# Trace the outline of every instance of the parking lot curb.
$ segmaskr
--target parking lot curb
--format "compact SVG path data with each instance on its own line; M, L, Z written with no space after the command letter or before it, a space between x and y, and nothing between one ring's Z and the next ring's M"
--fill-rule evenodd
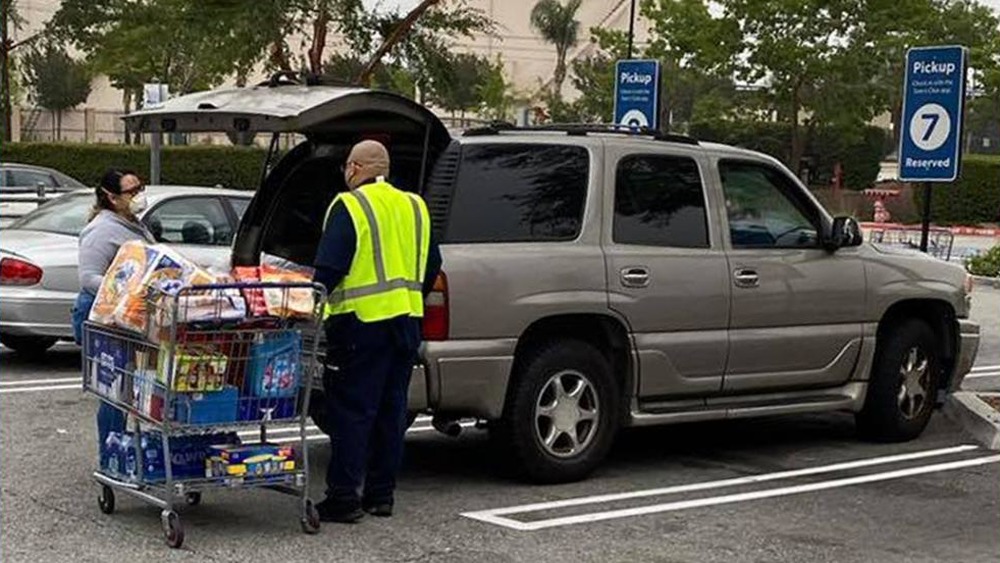
M946 416L960 425L964 431L985 447L991 450L1000 450L1000 413L995 410L983 401L973 392L960 391L948 396L943 407L943 411Z

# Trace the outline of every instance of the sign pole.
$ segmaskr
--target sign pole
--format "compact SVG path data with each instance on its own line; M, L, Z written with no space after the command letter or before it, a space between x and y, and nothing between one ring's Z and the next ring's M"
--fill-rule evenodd
M923 205L921 231L920 247L920 251L926 253L928 249L931 208L932 186L932 182L923 182Z
M628 42L626 59L631 59L633 54L634 31L636 0L631 0L629 20Z

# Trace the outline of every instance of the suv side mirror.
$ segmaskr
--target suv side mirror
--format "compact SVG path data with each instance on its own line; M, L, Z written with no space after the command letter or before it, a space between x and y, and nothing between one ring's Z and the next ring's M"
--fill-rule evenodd
M863 238L859 223L853 217L840 216L834 218L829 232L825 239L825 245L828 250L834 251L840 248L851 247L855 247L861 245Z

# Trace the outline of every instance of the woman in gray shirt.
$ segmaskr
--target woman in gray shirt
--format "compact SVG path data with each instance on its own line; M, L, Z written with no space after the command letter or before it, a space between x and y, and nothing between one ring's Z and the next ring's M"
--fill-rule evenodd
M72 318L75 336L78 343L82 343L82 327L90 312L104 276L122 244L136 239L155 244L155 238L136 217L146 208L145 187L135 173L110 169L103 177L95 192L96 201L89 223L80 233L78 269L81 289L72 312ZM125 426L124 413L101 401L97 416L98 432L101 456L103 463L107 434L113 431L122 432Z

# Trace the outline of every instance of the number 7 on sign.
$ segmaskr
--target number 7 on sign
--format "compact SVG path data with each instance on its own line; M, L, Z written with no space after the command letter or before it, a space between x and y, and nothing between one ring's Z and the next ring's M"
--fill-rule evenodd
M951 132L951 119L947 110L938 104L930 103L919 107L911 116L909 122L909 138L920 150L931 151L938 149L947 141Z
M936 126L940 119L940 114L936 113L926 113L919 116L924 120L930 122L921 140L925 142L930 139Z

